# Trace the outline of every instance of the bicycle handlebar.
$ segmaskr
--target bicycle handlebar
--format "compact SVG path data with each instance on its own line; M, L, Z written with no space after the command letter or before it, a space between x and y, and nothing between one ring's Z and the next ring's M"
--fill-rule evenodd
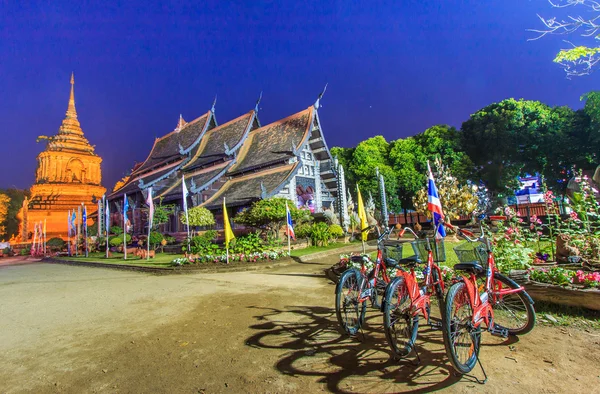
M403 237L405 232L407 230L414 235L414 236L417 240L419 238L417 234L409 227L404 227L399 234L399 238Z

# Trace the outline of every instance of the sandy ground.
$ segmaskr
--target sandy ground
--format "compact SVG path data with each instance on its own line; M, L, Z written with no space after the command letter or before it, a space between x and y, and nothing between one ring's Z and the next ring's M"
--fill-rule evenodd
M118 393L207 393L224 392L277 393L288 392L309 393L325 391L346 392L426 392L443 389L449 392L523 392L527 393L600 392L600 333L540 326L520 339L505 341L485 334L481 357L490 381L483 387L467 377L457 378L452 374L443 349L441 332L420 328L419 350L422 360L421 366L391 360L382 330L382 317L374 310L370 310L363 337L352 339L338 334L334 308L334 285L324 277L323 270L337 259L332 257L319 262L299 263L264 271L229 273L159 276L105 269L40 264L0 267L0 393L80 393L95 392Z

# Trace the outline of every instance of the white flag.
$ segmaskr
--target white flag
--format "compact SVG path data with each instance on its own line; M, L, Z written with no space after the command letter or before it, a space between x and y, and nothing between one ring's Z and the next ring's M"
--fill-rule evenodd
M153 197L152 194L152 187L148 188L148 193L147 197L146 202L149 208L148 218L149 222L149 228L152 228L154 211Z
M182 187L183 201L183 205L184 211L187 215L188 208L187 203L187 198L189 194L189 192L186 185L184 176L182 174Z

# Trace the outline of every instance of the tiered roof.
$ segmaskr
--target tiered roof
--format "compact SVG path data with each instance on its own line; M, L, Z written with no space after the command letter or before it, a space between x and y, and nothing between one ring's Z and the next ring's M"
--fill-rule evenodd
M216 127L212 110L187 125L181 117L176 130L157 140L145 162L134 170L130 180L112 196L153 186L156 198L163 198L167 201L181 199L182 173L185 177L187 189L193 193L200 193L218 181L220 185L219 189L201 205L211 208L217 208L225 196L228 205L243 205L256 200L276 195L296 174L300 166L299 154L304 145L308 144L320 166L320 174L326 186L332 193L336 194L336 179L330 163L331 157L320 129L316 101L315 105L288 117L261 127L257 115L258 107L239 117Z

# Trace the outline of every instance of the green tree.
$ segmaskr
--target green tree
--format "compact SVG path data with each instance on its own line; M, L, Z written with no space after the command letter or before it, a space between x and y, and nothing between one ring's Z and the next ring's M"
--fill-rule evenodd
M390 153L390 145L383 136L375 136L359 143L353 151L351 160L348 164L348 169L351 174L348 180L348 185L351 191L355 192L355 187L357 182L361 190L362 196L368 196L369 192L374 196L379 196L379 181L376 175L377 168L383 176L386 187L388 207L391 212L398 211L402 207L398 198L398 181L396 173L392 167L389 159ZM379 198L376 198L376 206L380 206Z
M516 100L511 98L490 105L476 112L462 125L461 144L464 151L474 163L476 171L475 175L485 182L493 196L505 193L511 194L518 184L517 177L526 171L532 173L539 170L538 166L531 165L533 155L552 155L551 151L542 152L534 145L541 139L540 134L545 132L551 124L552 120L550 107L537 101Z
M188 214L190 223L190 226L205 226L214 225L215 221L214 216L211 211L203 207L197 206L192 208L188 209ZM183 224L187 224L187 219L184 211L180 214L180 218Z
M22 207L25 197L29 195L28 191L11 188L3 190L0 189L0 194L6 195L10 200L8 205L6 217L4 222L0 222L0 225L5 227L4 236L0 235L0 240L9 240L13 236L18 235L20 221L18 217L18 214Z
M579 35L583 45L577 45L565 40L571 47L560 50L555 57L554 62L560 65L565 71L568 78L575 76L581 76L590 74L600 59L600 47L594 45L592 40L600 38L598 24L597 20L599 16L600 10L599 3L594 0L557 0L549 2L552 7L563 10L569 8L576 7L583 11L587 9L588 13L573 15L568 15L562 18L554 16L547 18L537 15L541 22L541 27L529 30L536 35L529 41L534 41L550 35Z
M265 230L274 237L278 238L279 229L283 226L286 220L286 203L293 219L297 221L309 214L306 211L300 210L288 199L279 197L274 197L257 201L249 208L242 211L235 216L234 221L247 226Z
M5 240L7 235L6 226L6 221L8 214L10 202L10 198L5 194L1 193L0 196L0 237Z
M159 203L154 205L153 227L155 227L168 223L170 216L174 213L175 209L175 204L163 204L163 200L164 199L160 198ZM148 212L148 210L145 211Z

